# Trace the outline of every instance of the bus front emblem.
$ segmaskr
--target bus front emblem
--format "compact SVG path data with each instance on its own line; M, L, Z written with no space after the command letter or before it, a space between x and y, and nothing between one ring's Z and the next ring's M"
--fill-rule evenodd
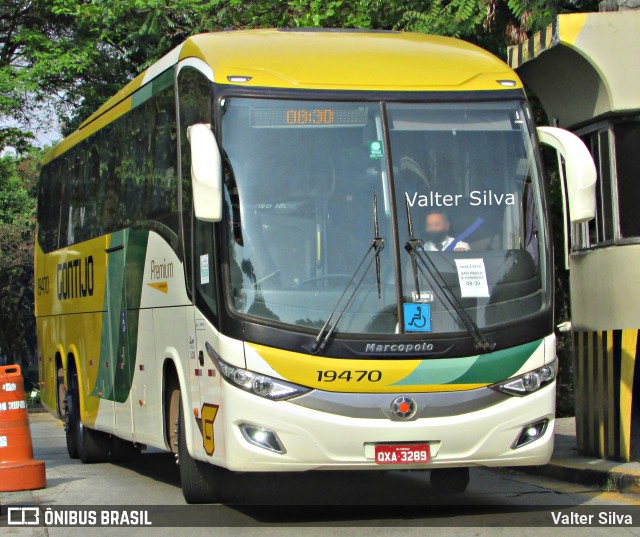
M406 396L400 396L393 400L391 407L391 411L394 416L400 419L408 420L412 418L415 414L417 410L417 406L415 401L411 398Z

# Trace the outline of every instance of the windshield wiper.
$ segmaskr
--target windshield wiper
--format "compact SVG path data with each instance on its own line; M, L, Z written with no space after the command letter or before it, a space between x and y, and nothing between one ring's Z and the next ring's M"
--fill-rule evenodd
M360 287L363 282L373 263L375 260L376 266L376 273L378 293L379 299L381 296L381 280L380 253L384 247L385 239L379 236L377 200L377 194L374 190L373 201L374 238L343 291L330 314L314 340L306 350L313 354L323 351L335 331L336 328ZM330 323L346 295L346 300L337 318L333 324ZM355 282L355 286L347 296L347 293ZM370 256L369 263L365 264ZM365 266L364 270L361 269Z
M381 294L382 288L381 283L381 266L380 253L384 245L384 239L381 238L379 232L378 212L377 199L377 193L374 189L373 198L373 207L374 229L374 234L373 245L375 249L376 278L378 294L378 298L381 299ZM376 243L380 243L380 247L376 247Z
M414 237L413 230L412 219L410 213L409 201L407 197L406 204L407 216L408 234L409 240L404 249L411 255L411 264L416 292L416 297L419 299L421 295L419 283L418 268L417 252L423 245L423 241Z
M433 281L441 295L455 312L474 342L476 349L480 351L487 352L491 351L497 345L488 340L468 313L445 280L441 273L433 261L430 256L424 254L423 248L423 241L414 237L412 221L410 210L409 201L407 200L406 206L409 241L405 244L405 249L411 256L411 261L415 283L417 296L419 299L420 295L418 280L418 271L422 274L425 279ZM427 278L424 269L429 273L430 278Z

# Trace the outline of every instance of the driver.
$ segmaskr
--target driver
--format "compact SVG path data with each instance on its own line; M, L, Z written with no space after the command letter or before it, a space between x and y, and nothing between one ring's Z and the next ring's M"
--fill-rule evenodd
M426 251L442 251L449 247L455 239L449 235L450 225L448 217L445 211L441 209L431 209L425 219L425 230L427 239L424 243L423 248ZM469 243L459 241L454 246L453 250L458 251L470 251Z

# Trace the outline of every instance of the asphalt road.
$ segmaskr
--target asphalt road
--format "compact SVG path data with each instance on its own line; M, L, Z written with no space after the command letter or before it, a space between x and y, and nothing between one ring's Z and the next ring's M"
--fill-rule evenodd
M431 489L425 472L319 472L300 474L276 474L240 475L230 487L230 502L223 505L186 508L180 489L178 470L172 455L156 451L146 452L134 461L126 463L85 465L67 456L62 423L48 414L31 414L35 456L46 461L47 489L30 492L0 493L0 501L5 519L7 506L78 506L84 508L109 505L152 506L163 524L203 525L179 531L174 527L156 528L123 528L0 527L0 535L38 536L109 535L229 535L336 535L418 535L556 535L560 531L567 535L640 535L640 506L640 496L608 492L582 485L574 485L509 470L472 469L470 487L463 496L445 496ZM579 527L565 528L551 527L551 511L567 513L581 509L585 512L635 513L632 527Z

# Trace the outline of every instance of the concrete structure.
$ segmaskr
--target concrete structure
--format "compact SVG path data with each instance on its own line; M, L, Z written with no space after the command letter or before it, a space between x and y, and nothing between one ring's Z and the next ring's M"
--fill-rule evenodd
M601 4L601 9L619 11L561 15L547 28L523 43L509 49L508 59L524 82L539 98L553 124L572 130L581 137L592 153L598 169L597 214L593 222L573 226L570 233L571 305L575 346L576 418L578 448L582 453L621 461L640 460L640 410L635 394L640 394L640 350L638 332L640 325L640 279L636 268L640 257L640 220L637 215L640 198L640 54L640 10L627 10L640 2L627 0L608 0Z

